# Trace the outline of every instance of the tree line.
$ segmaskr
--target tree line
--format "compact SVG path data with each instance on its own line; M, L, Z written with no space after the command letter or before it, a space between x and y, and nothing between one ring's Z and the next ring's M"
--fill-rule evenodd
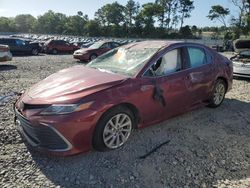
M185 26L185 20L191 16L191 13L195 8L192 0L157 0L153 3L147 3L141 5L133 0L128 0L126 4L122 5L117 2L110 3L105 5L96 11L94 19L89 19L87 15L80 11L78 11L76 15L70 16L61 13L57 13L50 10L37 18L29 14L24 14L18 15L14 18L0 17L0 32L6 32L39 33L44 34L61 34L85 36L124 37L155 38L191 38L201 34L202 30L194 26ZM230 15L230 10L219 5L212 6L208 14L208 18L212 20L219 20L224 26L216 30L224 29L226 32L249 33L250 21L250 0L230 0L240 11L239 17L232 17L229 27L227 24L226 17ZM204 28L208 30L212 28Z

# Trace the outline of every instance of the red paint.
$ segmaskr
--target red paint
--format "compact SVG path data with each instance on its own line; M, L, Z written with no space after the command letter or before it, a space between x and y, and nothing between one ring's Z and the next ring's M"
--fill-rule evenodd
M141 42L141 47L145 46L145 44L155 46L161 46L162 48L145 66L135 77L129 77L103 72L83 66L77 66L60 71L50 76L32 87L26 92L21 97L16 104L16 108L20 109L21 102L32 104L70 104L79 102L80 100L89 101L95 101L93 105L87 110L64 115L54 115L46 116L40 115L41 110L26 110L21 113L36 126L37 124L44 123L52 126L56 129L72 144L73 148L67 152L55 153L59 155L69 155L81 152L89 151L92 147L92 135L96 125L102 114L112 107L124 103L132 104L138 110L139 120L139 128L154 124L183 113L194 109L205 104L205 102L211 95L215 81L220 77L226 80L228 87L228 91L232 86L232 69L228 60L217 53L204 46L196 44L188 44L204 48L207 52L214 57L211 63L195 69L185 69L181 71L167 76L157 77L144 77L143 74L152 63L162 54L173 48L186 46L188 43L170 42L157 42L151 41L149 42ZM159 102L153 99L153 92L156 84L163 89L166 102L166 106L161 105Z

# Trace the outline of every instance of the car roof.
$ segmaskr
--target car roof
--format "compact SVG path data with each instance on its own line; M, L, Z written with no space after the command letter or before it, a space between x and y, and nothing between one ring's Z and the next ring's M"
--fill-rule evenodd
M167 41L163 40L155 41L148 40L148 41L135 42L127 44L121 47L121 48L134 49L147 49L152 48L150 49L154 48L158 49L169 46L173 44L181 43L185 43L181 41Z

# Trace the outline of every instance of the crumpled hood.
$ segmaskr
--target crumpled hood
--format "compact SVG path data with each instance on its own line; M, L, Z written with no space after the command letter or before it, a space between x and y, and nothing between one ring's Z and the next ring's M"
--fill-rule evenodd
M117 84L127 78L127 77L121 75L108 73L106 72L102 72L98 70L83 66L75 66L70 68L62 70L50 76L36 84L28 90L25 94L24 100L28 103L43 103L58 102L68 100L75 98L80 98L92 93L108 88Z

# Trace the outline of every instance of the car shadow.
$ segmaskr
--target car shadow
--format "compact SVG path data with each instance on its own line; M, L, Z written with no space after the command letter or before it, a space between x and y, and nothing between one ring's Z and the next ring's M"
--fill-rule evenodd
M17 69L17 66L13 65L1 64L0 65L0 73L2 71L6 71L13 70Z
M25 54L13 54L13 57L26 57L35 56L33 57L38 56L44 56L47 54L41 53L37 54L39 55Z
M241 81L245 81L250 82L250 78L240 77L238 76L234 76L233 79Z
M250 104L243 101L232 99L225 99L224 103L220 107L215 109L207 108L201 108L180 116L171 119L159 124L144 129L136 130L126 145L119 149L107 152L101 152L93 151L86 153L68 157L59 157L51 156L29 149L33 159L38 167L46 177L56 185L63 187L170 187L184 187L185 184L191 187L199 187L203 185L206 187L212 187L221 181L227 179L227 181L240 181L245 178L250 178L249 163L250 149L249 145L250 141ZM157 150L145 158L140 160L140 156L146 154L151 150L167 140L171 141Z

